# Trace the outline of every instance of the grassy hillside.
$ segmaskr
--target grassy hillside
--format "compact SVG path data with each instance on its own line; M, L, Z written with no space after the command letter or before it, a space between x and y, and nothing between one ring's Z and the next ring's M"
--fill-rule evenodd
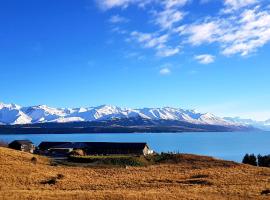
M0 148L0 199L89 199L168 199L256 199L269 199L270 196L262 195L261 192L270 188L270 169L237 164L232 162L218 160L208 157L189 155L185 155L175 158L160 160L160 164L144 167L109 167L111 168L52 166L47 158L35 156L38 160L32 159L33 155L4 148Z

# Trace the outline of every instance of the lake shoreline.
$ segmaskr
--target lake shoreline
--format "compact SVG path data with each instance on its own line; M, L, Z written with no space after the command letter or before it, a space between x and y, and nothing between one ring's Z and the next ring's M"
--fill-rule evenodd
M14 140L31 140L37 147L42 141L79 142L144 142L148 144L150 148L159 153L163 152L188 153L200 155L212 156L216 158L227 160L232 160L240 163L243 157L247 153L252 154L250 153L266 155L270 154L269 148L270 132L255 131L253 132L192 132L170 133L80 133L58 134L0 134L0 141L8 143L12 142Z

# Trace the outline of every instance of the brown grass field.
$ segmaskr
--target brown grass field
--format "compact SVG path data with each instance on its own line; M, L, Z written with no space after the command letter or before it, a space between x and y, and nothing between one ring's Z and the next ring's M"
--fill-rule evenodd
M49 159L37 156L37 164L30 160L34 155L4 148L0 148L0 199L17 200L15 199L44 200L57 199L61 200L72 199L113 199L117 200L126 199L134 200L139 199L188 199L192 200L199 199L215 200L232 199L270 199L270 195L260 193L270 188L270 169L249 166L227 161L218 160L208 157L189 155L181 155L181 161L177 163L153 165L145 167L83 167L57 166L52 166Z

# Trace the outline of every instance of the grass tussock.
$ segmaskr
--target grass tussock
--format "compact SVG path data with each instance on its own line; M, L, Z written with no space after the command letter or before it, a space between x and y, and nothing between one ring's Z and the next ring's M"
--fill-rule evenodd
M270 168L261 168L215 159L208 157L183 154L174 156L170 155L163 155L159 157L146 157L147 162L153 162L157 163L153 165L122 167L113 167L109 168L97 167L79 167L58 165L52 167L49 159L35 155L37 159L37 163L33 164L31 160L34 155L4 148L0 148L0 199L14 200L18 199L45 200L60 200L80 199L84 200L94 199L109 200L124 199L131 200L161 199L199 199L208 200L217 199L221 200L230 199L269 199L269 195L270 181L269 183L270 172Z

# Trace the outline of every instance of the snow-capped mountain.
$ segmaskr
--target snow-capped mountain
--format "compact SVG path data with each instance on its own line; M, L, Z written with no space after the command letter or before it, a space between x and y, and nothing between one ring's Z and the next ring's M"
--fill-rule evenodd
M31 124L40 123L55 122L59 123L76 122L88 122L105 120L120 119L139 117L144 119L151 120L172 120L186 122L194 124L217 125L226 126L249 125L252 123L244 123L241 121L233 120L233 118L221 118L214 115L210 113L200 113L194 110L186 110L178 108L172 108L168 107L160 108L145 108L139 109L121 108L116 106L104 105L95 107L83 108L54 108L44 105L24 107L14 104L6 104L0 103L0 124L10 125L21 124Z
M256 128L257 128L264 130L268 130L269 132L270 128L270 119L265 121L258 121L250 119L243 119L239 117L233 117L235 118L229 117L228 117L223 118L227 121L229 121L233 123L236 123L248 126L252 126Z
M13 104L6 104L0 103L0 123L3 124L26 124L31 123L32 119L22 111L20 106Z
M202 114L197 112L193 110L186 110L174 108L164 107L166 108L152 108L134 109L122 108L114 106L105 105L96 107L84 108L65 109L61 108L52 108L45 105L34 106L28 107L23 107L13 104L6 104L0 103L0 123L5 124L27 124L34 123L57 122L62 123L67 122L82 121L86 121L107 120L117 118L122 118L141 117L146 119L155 120L161 119L166 120L176 120L199 124L227 125L231 125L232 123L221 118L215 116L209 113Z

